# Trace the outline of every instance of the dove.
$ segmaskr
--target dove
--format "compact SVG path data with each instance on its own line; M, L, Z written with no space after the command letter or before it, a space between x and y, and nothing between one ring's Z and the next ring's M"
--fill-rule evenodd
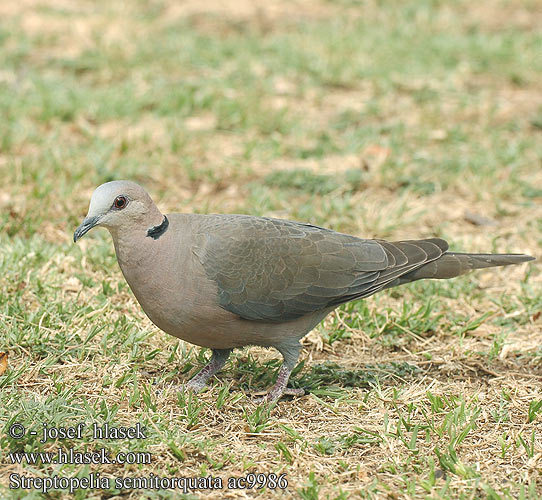
M283 358L276 382L263 399L272 403L285 394L302 395L304 390L287 388L289 377L298 360L301 349L300 340L340 304L368 297L383 290L422 279L449 279L476 269L522 263L535 259L525 254L482 254L450 252L446 240L435 238L391 242L379 239L363 239L310 224L274 218L232 214L162 214L149 195L142 187L131 181L112 181L98 186L92 195L87 216L74 233L74 243L95 227L105 227L111 234L119 266L130 288L149 319L164 332L195 345L211 349L211 360L182 388L199 392L205 387L209 379L223 367L233 349L256 345L276 348Z

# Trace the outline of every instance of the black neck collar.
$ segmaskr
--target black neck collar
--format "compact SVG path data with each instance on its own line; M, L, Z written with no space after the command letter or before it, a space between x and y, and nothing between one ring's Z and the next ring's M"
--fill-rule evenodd
M168 228L169 224L169 222L166 216L164 214L164 218L161 224L150 228L147 231L147 236L152 238L155 240L165 233Z

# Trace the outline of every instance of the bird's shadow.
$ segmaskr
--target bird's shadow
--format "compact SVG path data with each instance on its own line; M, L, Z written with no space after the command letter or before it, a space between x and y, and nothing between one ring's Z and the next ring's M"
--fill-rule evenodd
M303 389L307 392L316 393L339 387L366 388L378 385L389 379L400 380L411 377L419 371L418 367L405 362L398 362L371 364L366 364L362 368L350 369L333 362L328 362L312 365L305 369L305 362L301 361L294 369L290 378L289 386ZM229 373L242 390L265 390L275 383L281 361L277 359L261 363L251 355L239 357L234 363Z

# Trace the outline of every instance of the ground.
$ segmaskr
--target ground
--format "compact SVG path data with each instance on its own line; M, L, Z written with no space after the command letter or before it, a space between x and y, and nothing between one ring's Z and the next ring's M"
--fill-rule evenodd
M341 307L303 340L302 362L291 384L307 388L309 395L268 408L255 406L249 393L267 388L276 374L278 354L254 347L237 352L204 394L180 397L170 386L186 381L210 355L160 332L144 315L118 270L111 240L105 230L95 230L74 246L71 234L85 215L93 188L111 179L133 179L147 188L163 211L247 213L306 221L359 236L398 239L439 236L457 251L519 252L542 256L542 95L540 91L542 6L537 0L441 1L437 0L185 1L27 0L0 4L0 351L7 353L7 369L0 378L0 484L6 497L39 498L40 493L7 489L12 474L40 477L101 475L115 477L213 476L225 479L224 490L189 492L186 498L540 498L542 494L542 304L540 267L535 263L478 272L446 282L419 282ZM150 465L13 464L9 451L54 451L151 452ZM146 439L93 440L91 435L43 442L29 433L45 424L56 427L77 425L145 426ZM227 477L239 478L251 473L286 474L287 489L226 489ZM75 498L179 498L179 491L116 490L80 489ZM18 440L7 433L13 423L25 426L26 435ZM46 498L73 498L64 489Z

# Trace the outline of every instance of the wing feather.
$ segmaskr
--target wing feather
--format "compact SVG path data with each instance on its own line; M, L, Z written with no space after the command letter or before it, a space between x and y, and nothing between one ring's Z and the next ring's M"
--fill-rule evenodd
M447 248L446 242L439 239L404 241L392 243L381 240L362 239L315 226L285 220L238 215L209 215L202 218L195 232L193 251L202 265L208 278L217 284L220 306L247 320L274 322L290 321L311 313L338 305L347 301L368 296L384 288L399 277L440 257Z

